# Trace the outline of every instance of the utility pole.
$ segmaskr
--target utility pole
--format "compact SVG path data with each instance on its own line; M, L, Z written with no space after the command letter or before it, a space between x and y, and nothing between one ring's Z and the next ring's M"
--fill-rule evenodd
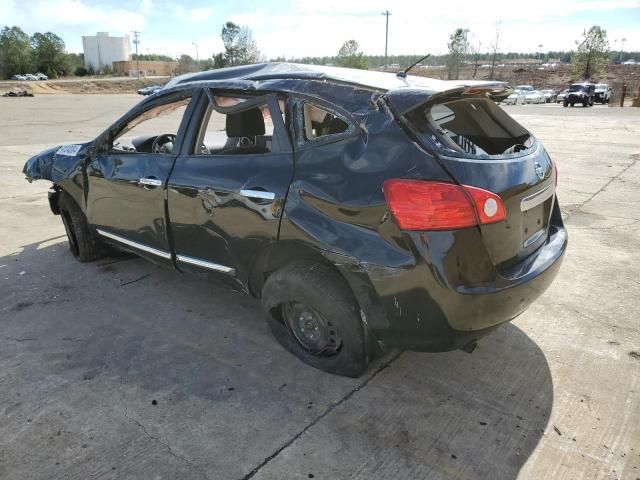
M136 50L136 65L137 77L138 81L140 79L139 62L138 48L139 40L139 36L141 32L137 31L131 31L134 35L134 39L133 43L135 44Z
M624 44L627 40L626 38L622 38L621 41L620 61L620 63L623 63L623 56L624 48Z
M386 17L385 39L385 66L384 64L385 71L387 70L388 60L388 33L389 17L391 14L391 12L387 10L383 12L382 11L382 15Z

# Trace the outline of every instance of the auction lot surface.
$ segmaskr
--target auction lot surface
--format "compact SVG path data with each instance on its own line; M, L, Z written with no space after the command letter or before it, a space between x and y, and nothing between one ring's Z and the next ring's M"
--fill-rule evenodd
M51 145L91 139L141 98L133 95L60 95L29 98L0 98L0 434L0 479L324 479L347 478L370 479L640 479L640 110L601 107L566 109L556 105L504 107L542 140L559 167L559 197L571 241L561 272L552 287L525 313L484 340L472 355L461 352L434 354L390 352L358 380L335 377L309 368L284 351L271 337L258 302L223 285L186 277L133 257L108 258L91 264L79 264L69 254L60 219L49 213L46 182L25 183L20 172L26 158Z

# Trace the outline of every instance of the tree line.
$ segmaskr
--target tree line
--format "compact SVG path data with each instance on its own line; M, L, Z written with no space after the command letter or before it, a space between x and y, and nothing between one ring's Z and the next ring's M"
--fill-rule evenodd
M481 42L469 40L469 29L458 28L451 34L448 44L448 53L443 55L432 55L422 62L423 66L446 66L449 79L458 79L464 65L474 66L472 77L476 76L479 65L490 64L492 79L494 67L508 59L537 59L541 61L558 60L564 63L573 62L575 77L588 78L601 72L605 64L614 59L622 61L640 57L640 52L611 52L604 29L596 25L585 31L582 40L577 42L577 51L555 51L533 53L499 52L500 22L496 26L496 34L485 51L481 52ZM96 72L85 70L83 54L67 53L64 41L52 32L36 33L30 37L17 26L4 26L0 32L0 76L7 78L14 74L41 72L53 78L75 74L79 76L96 73L112 73L110 67L104 67L101 72ZM177 61L176 74L263 62L265 58L259 49L250 28L228 21L221 28L220 35L224 48L223 52L214 52L208 57L195 59L186 53L175 59L167 55L155 54L132 54L131 59L148 60ZM333 65L363 69L390 66L405 67L416 62L429 52L413 55L366 55L360 50L358 42L353 38L344 42L335 56L291 58L277 57L269 61L287 61L305 64Z
M590 28L583 31L582 38L575 42L577 47L575 52L550 52L544 57L541 52L525 55L519 58L536 58L540 60L558 59L562 62L570 62L572 66L572 75L574 79L589 80L602 74L607 65L617 60L624 61L623 59L636 58L637 52L626 52L626 56L621 52L611 51L605 29L595 24ZM484 60L490 62L491 69L490 78L494 79L494 70L496 63L505 57L505 54L498 54L500 33L500 21L496 25L496 35L490 47L490 52L484 55L480 53L480 43L475 44L469 41L469 29L458 28L450 35L446 60L448 79L459 79L461 67L466 63L471 63L474 67L472 78L476 77L479 63Z
M84 69L84 59L82 54L67 53L64 41L58 36L52 32L36 33L30 37L20 28L16 26L11 27L5 26L0 31L0 76L7 78L15 74L41 72L52 78L74 74L78 74L78 68Z

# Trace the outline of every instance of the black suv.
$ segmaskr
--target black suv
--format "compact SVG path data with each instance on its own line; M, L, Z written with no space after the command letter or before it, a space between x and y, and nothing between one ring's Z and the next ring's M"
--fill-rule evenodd
M581 104L585 107L593 106L595 98L595 85L591 83L579 83L570 85L562 106L566 107L570 105L572 107L576 104Z
M470 350L478 339L523 312L553 281L568 243L556 196L556 167L541 144L489 98L507 88L503 83L444 81L388 73L292 64L262 64L209 71L175 78L161 91L142 101L92 142L52 148L28 160L24 169L27 178L53 181L49 199L52 211L62 216L72 253L81 261L95 260L113 247L128 250L179 271L222 277L261 299L274 334L284 346L307 363L330 372L352 376L363 374L372 355L391 347L425 351Z

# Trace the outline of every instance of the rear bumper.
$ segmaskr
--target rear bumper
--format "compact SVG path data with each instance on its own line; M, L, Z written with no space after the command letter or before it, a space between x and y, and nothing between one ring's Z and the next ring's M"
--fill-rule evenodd
M477 271L469 273L464 265L466 260L452 247L453 237L444 240L448 248L441 249L443 232L433 235L429 233L418 233L411 236L419 261L413 266L406 268L368 268L368 276L376 296L384 310L388 323L382 328L372 329L376 339L389 346L426 351L446 351L460 348L486 335L503 323L512 320L520 314L550 286L559 270L567 245L567 234L560 218L550 226L547 242L522 262L506 271L497 272L492 266L490 276L486 269L482 271L484 259L472 252L478 265ZM474 274L476 280L468 281Z

